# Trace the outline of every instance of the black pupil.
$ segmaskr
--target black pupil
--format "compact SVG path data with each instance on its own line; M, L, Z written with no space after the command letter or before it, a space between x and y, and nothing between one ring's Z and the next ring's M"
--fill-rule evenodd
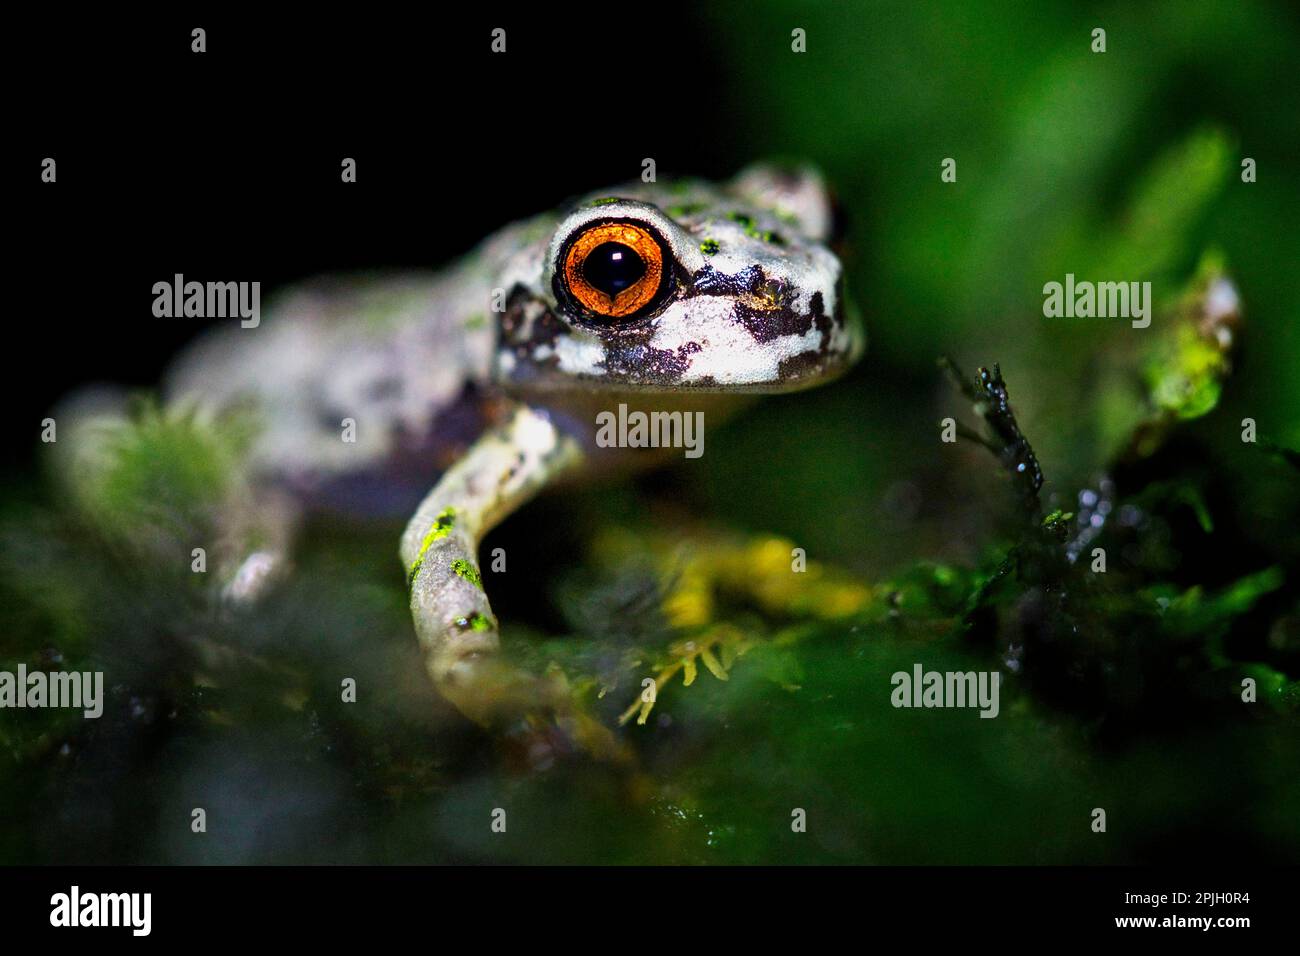
M639 254L627 245L613 241L600 244L589 253L582 266L582 273L587 282L595 288L613 298L637 282L646 272L645 264Z

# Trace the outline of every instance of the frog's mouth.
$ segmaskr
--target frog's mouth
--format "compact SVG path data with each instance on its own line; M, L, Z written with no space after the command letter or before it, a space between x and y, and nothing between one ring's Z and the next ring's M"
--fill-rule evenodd
M839 289L834 314L825 313L819 293L811 297L808 311L799 315L787 307L761 309L742 301L716 298L704 307L716 313L699 322L702 309L697 307L688 321L669 318L598 332L565 324L548 310L525 323L531 335L519 336L525 324L504 316L495 369L497 382L513 391L554 393L558 391L736 393L772 394L803 390L835 379L855 363L865 351L865 336L860 320Z
M623 392L668 392L772 394L799 391L830 382L848 370L862 353L862 346L851 343L841 350L806 349L785 353L774 352L763 358L760 369L751 370L740 366L727 367L721 375L690 373L699 353L656 349L647 345L622 345L606 348L605 357L589 370L564 366L553 353L546 353L537 361L521 361L517 351L498 355L498 381L513 390L548 392L572 390Z
M578 377L577 382L582 387L593 390L617 392L628 392L721 394L746 393L758 395L797 392L829 383L839 377L854 363L846 354L806 350L779 360L774 376L756 380L722 381L708 374L690 378L678 374L672 369L658 368L659 359L652 359L635 373L616 373Z

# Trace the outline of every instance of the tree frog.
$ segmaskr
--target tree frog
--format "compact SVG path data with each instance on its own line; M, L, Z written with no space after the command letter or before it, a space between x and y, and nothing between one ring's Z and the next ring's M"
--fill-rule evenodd
M296 517L320 507L367 513L414 509L398 548L416 634L434 686L465 715L488 726L524 713L561 712L565 705L554 681L526 673L503 658L485 585L499 586L478 561L483 534L543 488L582 474L605 474L662 458L664 450L601 447L595 417L625 403L630 409L705 412L709 426L755 393L787 392L828 381L848 368L864 350L863 328L845 298L842 263L828 247L833 213L821 175L806 166L761 164L720 185L692 179L663 183L636 182L590 194L569 207L508 226L444 272L322 280L289 290L256 328L226 327L200 339L176 364L164 384L168 400L212 409L251 408L260 427L248 463L256 495L244 525L257 528L261 547L232 550L227 591L233 601L252 601L286 564Z

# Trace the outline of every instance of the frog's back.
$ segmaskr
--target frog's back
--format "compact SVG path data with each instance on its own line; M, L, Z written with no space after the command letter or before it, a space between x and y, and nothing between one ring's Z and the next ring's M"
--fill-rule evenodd
M213 413L239 407L252 411L259 431L250 455L256 474L327 499L363 498L367 509L394 497L393 509L407 504L404 486L423 488L447 458L479 429L478 396L488 373L492 344L486 289L475 279L476 263L468 261L443 273L320 279L278 295L257 327L221 329L201 339L178 360L164 386L169 402L190 403Z

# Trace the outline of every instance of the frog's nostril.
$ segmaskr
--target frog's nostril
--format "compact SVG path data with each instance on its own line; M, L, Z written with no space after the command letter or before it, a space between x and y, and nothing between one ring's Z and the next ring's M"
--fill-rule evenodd
M583 262L582 273L586 281L612 299L642 278L646 271L645 263L637 252L623 243L610 241L601 244L592 250Z

